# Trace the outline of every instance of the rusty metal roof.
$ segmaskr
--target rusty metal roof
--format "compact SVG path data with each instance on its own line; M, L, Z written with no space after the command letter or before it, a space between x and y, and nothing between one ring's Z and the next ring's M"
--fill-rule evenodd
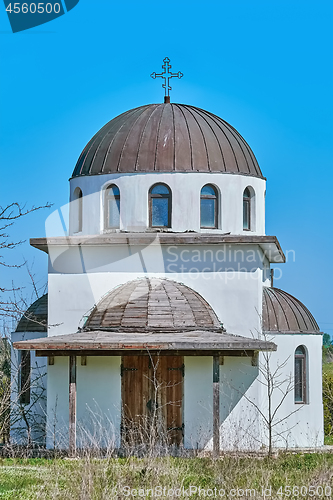
M36 300L27 310L22 316L16 328L16 332L47 332L48 304L48 294L46 294Z
M277 288L264 287L263 292L262 327L264 332L281 333L320 333L319 327L311 313L299 300L287 293Z
M166 331L170 332L192 330L205 330L222 332L222 327L215 313L209 304L194 290L180 283L166 279L154 278L144 278L131 281L114 289L103 298L92 311L84 327L84 331L92 331L101 330L105 331L140 332L155 332Z
M99 130L82 151L74 170L73 176L119 173L152 172L212 172L242 174L263 178L262 174L254 154L245 140L230 124L210 112L189 105L164 103L166 104L151 104L132 109L116 117Z

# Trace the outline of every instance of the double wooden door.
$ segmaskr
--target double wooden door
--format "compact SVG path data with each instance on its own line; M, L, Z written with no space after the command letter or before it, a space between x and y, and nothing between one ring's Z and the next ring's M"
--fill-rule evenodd
M182 356L167 356L147 355L133 356L129 355L122 358L122 438L125 442L134 444L155 443L180 445L183 438L183 410L182 406L183 396L184 360Z

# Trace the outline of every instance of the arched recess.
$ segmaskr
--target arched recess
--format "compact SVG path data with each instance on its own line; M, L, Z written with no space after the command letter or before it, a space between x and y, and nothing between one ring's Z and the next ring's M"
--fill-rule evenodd
M120 192L119 188L114 184L112 184L107 187L105 191L104 212L104 221L105 221L104 225L105 229L116 229L120 227Z
M159 183L152 186L149 191L149 226L153 228L164 227L169 228L171 227L172 209L172 193L170 187L163 183Z
M254 189L250 186L247 186L243 192L243 231L255 231L256 221L255 193Z
M294 359L295 357L294 380L294 400L296 404L304 404L308 403L308 367L307 369L308 361L308 356L307 351L304 345L299 345L296 349Z
M73 219L73 233L77 233L82 231L83 219L83 199L82 190L78 187L76 187L73 194L73 209L74 215L72 221Z
M217 188L211 184L207 184L202 187L200 194L200 227L204 229L209 229L218 228L219 218L219 197Z

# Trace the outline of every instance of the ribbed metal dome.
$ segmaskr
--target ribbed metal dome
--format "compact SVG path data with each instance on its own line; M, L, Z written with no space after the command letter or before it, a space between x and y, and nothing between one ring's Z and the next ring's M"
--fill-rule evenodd
M264 332L297 333L320 333L319 327L311 313L299 300L287 293L279 289L275 288L264 287L263 290L262 328Z
M262 174L254 154L242 136L229 124L217 116L199 108L182 104L169 103L145 105L128 111L118 116L106 124L89 142L81 154L73 172L73 176L107 174L120 172L124 173L145 172L213 172L243 174L263 178Z
M118 287L107 294L92 311L83 329L86 331L93 330L150 332L155 331L170 331L197 330L222 331L221 325L214 311L201 295L185 285L167 279L151 278L145 278L132 281Z
M34 302L27 310L22 316L16 328L16 332L47 332L48 306L48 294L45 294Z

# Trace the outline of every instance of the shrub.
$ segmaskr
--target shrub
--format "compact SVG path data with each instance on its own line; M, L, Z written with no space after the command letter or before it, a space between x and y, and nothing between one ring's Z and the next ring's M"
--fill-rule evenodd
M333 435L333 375L332 371L324 371L323 376L323 396L324 418L324 431L326 436Z

